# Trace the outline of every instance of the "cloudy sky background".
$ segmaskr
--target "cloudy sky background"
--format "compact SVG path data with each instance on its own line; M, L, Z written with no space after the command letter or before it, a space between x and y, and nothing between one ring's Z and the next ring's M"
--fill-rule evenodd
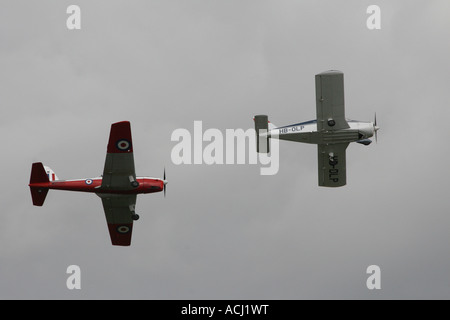
M447 0L423 1L229 1L23 1L1 0L0 5L0 132L3 143L1 174L2 180L0 227L0 299L218 299L449 299L450 291L449 145L450 4ZM376 111L379 124L378 144L367 146L352 143L347 150L347 186L336 189L317 187L317 146L281 141L279 174L261 177L258 165L173 165L169 154L176 143L169 140L174 129L185 128L192 132L194 120L203 120L203 128L252 128L254 114L268 114L271 121L280 126L315 118L314 74L331 69L344 71L346 114L351 119L372 121ZM169 182L166 199L162 193L138 196L137 211L142 218L134 225L132 247L115 247L111 245L100 199L92 194L50 191L43 207L33 207L28 185L32 162L41 161L52 168L61 179L94 177L102 173L110 124L121 120L131 120L137 174L161 177L165 166ZM73 3L81 7L81 30L69 31L66 27L66 8ZM381 267L381 290L366 289L366 267L375 264ZM373 3L381 7L381 30L368 30L366 8ZM66 289L67 267L74 264L81 267L81 290Z

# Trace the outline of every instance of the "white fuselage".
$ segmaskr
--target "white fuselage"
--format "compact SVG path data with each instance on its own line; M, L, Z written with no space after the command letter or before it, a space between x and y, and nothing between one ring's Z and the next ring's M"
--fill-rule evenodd
M267 136L270 138L316 144L344 143L355 142L372 137L375 132L375 128L374 123L361 121L347 120L349 128L338 130L317 132L317 119L305 122L299 123L286 126L269 129ZM261 134L262 137L265 134Z

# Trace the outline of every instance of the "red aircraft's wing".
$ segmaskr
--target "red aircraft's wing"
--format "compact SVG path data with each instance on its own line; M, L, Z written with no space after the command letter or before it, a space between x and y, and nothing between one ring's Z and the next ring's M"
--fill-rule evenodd
M103 190L122 190L133 189L131 182L136 179L131 132L130 122L126 121L111 124L111 128L104 169L101 188Z
M102 179L102 184L100 188L103 191L112 191L111 194L102 192L97 194L102 198L102 202L104 209L112 244L126 246L130 245L133 223L132 216L136 201L136 194L118 194L117 191L124 191L131 190L135 188L132 183L136 178L133 153L133 148L130 123L127 121L123 121L112 124L111 127L104 169Z
M136 195L105 194L100 194L107 222L112 245L127 246L131 244L133 221L131 217L136 203Z

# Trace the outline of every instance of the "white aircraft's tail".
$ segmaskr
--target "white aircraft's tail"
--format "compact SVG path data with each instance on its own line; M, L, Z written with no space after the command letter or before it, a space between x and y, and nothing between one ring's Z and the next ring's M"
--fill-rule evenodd
M269 131L274 129L278 127L272 123L269 121L268 120L268 125Z
M54 171L49 167L48 166L44 166L45 171L48 177L50 182L52 181L59 180L59 179L56 175Z
M256 144L257 152L262 153L269 153L269 132L271 128L272 130L275 126L271 124L268 120L268 116L266 115L255 115L254 120L255 124L256 138Z

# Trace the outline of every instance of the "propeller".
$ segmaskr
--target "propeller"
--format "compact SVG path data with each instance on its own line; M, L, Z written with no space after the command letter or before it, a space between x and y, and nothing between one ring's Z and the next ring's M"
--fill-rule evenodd
M374 123L373 123L375 138L377 144L377 130L378 132L379 128L377 125L376 111L374 117Z
M169 182L166 180L166 176L165 169L164 167L163 180L164 186L163 184L164 198L166 195L166 184Z

